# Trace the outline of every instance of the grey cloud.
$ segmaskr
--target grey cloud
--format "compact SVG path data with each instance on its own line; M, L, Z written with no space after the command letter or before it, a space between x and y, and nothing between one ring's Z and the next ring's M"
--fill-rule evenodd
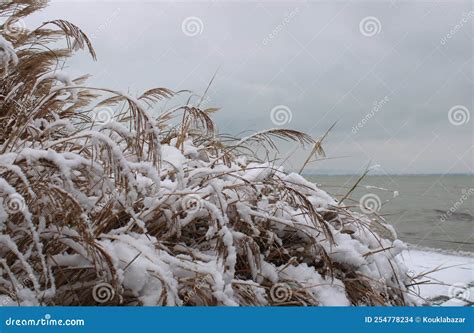
M357 171L371 159L390 172L472 172L473 120L461 126L453 126L448 119L448 110L455 105L465 105L473 113L472 90L472 17L442 44L442 39L447 36L472 9L472 2L414 2L402 1L370 2L366 1L346 2L199 2L62 2L58 1L27 21L28 26L59 17L71 20L91 35L100 60L95 64L82 53L69 62L72 74L78 76L86 72L94 75L90 84L137 92L155 86L164 86L174 89L189 89L201 94L217 68L217 77L209 92L209 104L223 108L216 116L217 123L224 132L231 133L274 127L269 113L275 105L286 105L292 110L292 121L285 126L321 135L334 121L339 123L328 139L327 153L330 157L350 156L317 163L314 168ZM203 32L191 38L182 33L182 21L192 15L203 21ZM381 31L372 37L366 37L360 31L359 23L367 16L374 16L380 21ZM386 97L390 100L354 134L352 130L373 109L374 103ZM305 158L307 151L297 151L289 167L300 164ZM291 149L291 145L283 145L283 150Z

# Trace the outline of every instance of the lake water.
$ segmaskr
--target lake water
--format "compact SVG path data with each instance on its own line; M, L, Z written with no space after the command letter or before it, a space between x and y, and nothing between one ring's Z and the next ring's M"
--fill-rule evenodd
M377 204L377 199L381 205L378 213L385 218L386 222L394 226L400 239L408 243L418 246L452 250L474 252L474 177L467 175L421 175L399 176L385 175L383 176L366 176L352 193L349 200L344 201L345 205L353 205L359 210L359 201L366 196L361 202L367 202L367 206L373 208L379 208L371 206L368 200ZM357 181L358 176L318 176L312 175L307 177L336 198L341 199Z

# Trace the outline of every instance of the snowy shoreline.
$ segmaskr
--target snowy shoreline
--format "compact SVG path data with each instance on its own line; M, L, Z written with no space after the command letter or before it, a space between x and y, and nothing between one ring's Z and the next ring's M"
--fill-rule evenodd
M459 252L428 248L410 247L399 255L408 268L410 274L414 276L424 274L421 280L429 282L415 286L416 293L419 294L421 304L428 305L455 306L472 306L474 301L474 254L467 252Z

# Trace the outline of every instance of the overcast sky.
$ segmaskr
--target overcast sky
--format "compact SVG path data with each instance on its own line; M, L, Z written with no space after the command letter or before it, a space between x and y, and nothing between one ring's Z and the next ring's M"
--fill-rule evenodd
M274 127L285 127L305 131L314 136L322 135L335 121L339 122L329 136L325 147L329 159L312 164L309 168L319 172L357 172L369 162L380 165L382 173L443 173L472 172L474 128L473 101L473 2L445 1L394 1L355 1L259 2L211 2L103 1L97 2L53 1L49 7L26 20L28 27L56 18L67 19L79 26L90 36L98 55L98 61L94 62L83 52L68 61L68 71L74 76L92 73L91 85L108 87L137 94L151 87L167 87L174 90L189 89L201 95L217 70L217 75L208 93L206 105L223 109L214 117L221 132L234 134ZM308 152L298 150L287 163L288 168L299 168ZM285 145L282 150L283 156L293 146Z

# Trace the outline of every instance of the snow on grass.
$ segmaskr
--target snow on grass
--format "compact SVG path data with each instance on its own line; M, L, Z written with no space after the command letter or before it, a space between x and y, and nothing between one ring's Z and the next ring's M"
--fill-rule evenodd
M424 250L415 248L404 251L401 256L405 264L409 270L409 274L416 276L422 274L423 278L420 280L428 282L418 285L415 289L422 299L420 301L426 300L430 303L448 306L460 306L474 303L474 255L467 253L444 253L439 250Z

